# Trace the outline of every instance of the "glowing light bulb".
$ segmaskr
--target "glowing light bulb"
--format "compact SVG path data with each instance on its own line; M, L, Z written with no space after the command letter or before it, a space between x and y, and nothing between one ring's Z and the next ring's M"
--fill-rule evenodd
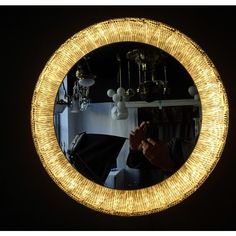
M112 89L109 89L107 92L107 96L109 97L113 97L113 96L115 93L116 92Z
M128 112L118 112L117 115L117 119L122 120L129 118L128 117Z
M117 94L121 96L124 96L125 94L125 89L121 87L117 89Z
M189 94L192 96L193 96L198 93L198 92L195 86L190 86L188 89Z
M125 103L126 102L120 101L117 103L117 107L121 110L125 108L126 108Z
M112 97L112 100L115 102L119 102L121 99L120 95L116 94L115 93Z

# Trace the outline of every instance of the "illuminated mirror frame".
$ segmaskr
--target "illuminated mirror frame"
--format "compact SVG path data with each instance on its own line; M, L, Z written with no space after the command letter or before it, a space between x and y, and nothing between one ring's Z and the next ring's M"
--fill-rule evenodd
M226 93L217 71L213 64L206 54L198 45L185 35L177 30L160 22L137 18L123 18L110 20L93 25L77 33L63 44L52 56L41 73L33 95L31 115L31 122L33 138L36 149L43 165L55 183L71 197L80 203L98 211L111 214L126 216L143 215L161 211L179 203L195 191L205 180L217 164L223 150L228 130L228 105ZM145 43L159 48L167 52L181 63L191 76L198 90L201 102L202 114L202 124L198 141L191 155L182 167L174 174L162 182L150 187L136 190L119 190L106 188L95 183L82 176L66 159L58 143L55 133L53 119L55 100L60 84L70 69L84 56L90 52L102 46L114 43L127 41Z

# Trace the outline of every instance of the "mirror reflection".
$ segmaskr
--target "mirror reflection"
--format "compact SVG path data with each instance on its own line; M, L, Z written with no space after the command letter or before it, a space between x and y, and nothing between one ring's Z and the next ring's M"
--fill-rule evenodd
M154 185L169 177L183 165L193 150L200 131L201 119L201 106L197 90L190 76L182 65L171 56L160 49L149 45L131 42L124 42L107 45L97 49L86 55L73 66L64 79L58 91L55 103L54 116L54 122L57 139L65 156L74 168L87 178L103 186L116 189L138 189Z

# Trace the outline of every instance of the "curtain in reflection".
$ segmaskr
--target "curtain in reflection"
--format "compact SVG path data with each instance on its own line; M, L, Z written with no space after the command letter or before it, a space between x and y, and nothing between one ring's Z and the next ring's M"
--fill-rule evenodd
M163 107L162 109L156 108L139 108L138 112L139 124L143 121L150 121L155 128L155 135L159 140L168 141L172 138L181 138L192 139L196 136L195 133L195 124L194 119L197 115L197 108L192 106L180 106L176 107Z

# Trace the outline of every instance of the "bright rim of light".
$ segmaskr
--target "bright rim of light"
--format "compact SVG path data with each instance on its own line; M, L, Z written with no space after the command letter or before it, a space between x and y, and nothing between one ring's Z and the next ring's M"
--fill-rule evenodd
M122 18L110 20L93 25L77 33L63 44L52 56L41 73L35 89L32 102L31 119L33 138L37 151L43 165L51 177L61 189L78 202L96 210L110 214L128 216L148 214L161 211L179 203L195 191L205 180L214 168L220 157L224 147L228 129L228 105L226 93L216 68L203 50L189 38L177 30L160 22L137 18ZM178 60L185 68L191 76L199 92L202 108L202 124L198 141L191 155L182 167L174 174L162 182L148 188L133 190L116 190L103 187L92 182L84 177L76 170L69 163L61 150L56 138L53 121L54 105L57 92L62 81L72 66L88 53L102 46L117 42L128 42L126 41L145 43L162 49Z

